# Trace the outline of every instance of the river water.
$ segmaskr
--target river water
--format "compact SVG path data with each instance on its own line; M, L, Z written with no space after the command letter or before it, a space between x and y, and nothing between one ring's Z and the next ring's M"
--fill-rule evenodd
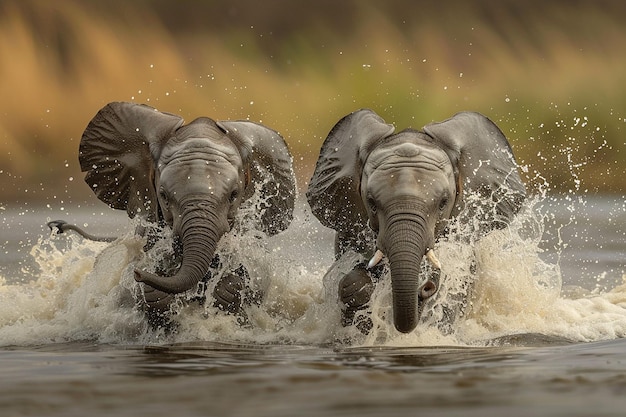
M565 197L535 198L509 229L492 233L473 245L452 236L436 246L445 278L416 331L406 335L397 333L389 321L389 282L379 282L366 315L374 325L367 336L354 327L341 327L335 288L344 264L333 265L332 236L300 203L294 222L288 231L268 239L252 233L226 235L218 248L230 262L244 263L266 293L261 305L247 307L248 324L241 326L236 318L195 302L179 302L174 332L151 328L135 306L137 287L132 278L133 267L149 268L163 252L142 253L143 242L132 234L135 226L123 213L96 213L86 209L1 209L2 229L0 263L0 408L2 416L204 416L404 416L408 415L459 416L593 416L623 415L626 408L626 232L626 204L623 198ZM121 236L112 244L88 242L73 234L50 235L44 222L60 218L85 226L93 232Z

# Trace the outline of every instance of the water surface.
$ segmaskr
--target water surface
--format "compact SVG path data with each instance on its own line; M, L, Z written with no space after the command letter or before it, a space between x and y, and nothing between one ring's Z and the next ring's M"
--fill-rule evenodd
M131 223L123 215L95 214L88 211L64 212L6 210L0 213L3 223L0 294L0 407L4 415L89 416L228 415L236 416L433 415L483 416L488 415L624 415L626 380L626 288L624 284L626 241L621 225L626 224L626 210L621 198L549 198L535 203L510 230L493 234L471 247L459 241L441 241L437 249L447 280L423 321L411 335L397 334L389 320L389 290L384 283L377 288L369 315L375 327L367 337L354 328L341 328L335 294L339 270L325 275L332 262L332 236L301 207L291 229L273 238L228 235L220 248L237 262L243 259L258 275L267 295L261 306L249 309L250 326L241 327L235 318L196 304L181 304L174 334L150 328L134 305L132 267L149 265L157 254L144 255ZM50 236L42 224L57 217L88 225L94 232L114 233L122 238L111 244L87 242L75 236ZM442 324L445 312L461 311L454 320ZM472 261L478 263L475 275L468 266Z

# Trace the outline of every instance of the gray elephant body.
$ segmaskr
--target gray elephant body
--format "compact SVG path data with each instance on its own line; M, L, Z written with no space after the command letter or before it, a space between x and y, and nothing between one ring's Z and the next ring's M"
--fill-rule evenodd
M130 217L141 216L149 221L168 224L172 229L173 234L180 242L182 259L178 271L172 276L162 276L135 269L135 279L145 284L146 300L149 306L161 308L175 294L194 288L207 274L219 240L231 228L241 203L260 190L261 200L258 227L270 236L286 229L292 220L296 189L291 156L286 144L278 133L262 125L246 121L216 121L202 116L186 125L179 116L160 112L148 106L115 101L100 110L87 126L80 143L79 158L82 170L87 173L85 180L100 199L114 208L126 210Z
M360 110L345 117L336 124L323 144L306 196L313 213L324 225L336 231L335 255L338 259L348 249L371 258L369 269L385 254L389 261L393 295L394 324L400 332L410 332L416 327L423 300L433 295L438 288L437 278L421 276L421 263L425 254L439 270L433 250L437 238L444 233L448 220L459 215L480 216L480 232L506 226L519 210L525 198L525 188L519 176L518 167L508 142L498 127L484 116L477 113L463 112L443 122L426 125L422 131L408 129L394 134L394 128L370 110ZM362 268L346 275L340 286L340 299L347 304L358 296L359 287L371 294L369 273ZM479 200L470 197L480 195Z

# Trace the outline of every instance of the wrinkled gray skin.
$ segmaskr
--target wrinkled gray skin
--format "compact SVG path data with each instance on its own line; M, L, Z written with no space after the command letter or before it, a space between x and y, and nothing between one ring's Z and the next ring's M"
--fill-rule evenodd
M465 208L464 215L475 213L482 208L481 232L505 226L519 210L525 198L525 188L519 176L518 167L509 144L499 128L484 115L464 111L443 122L430 124L419 131L408 129L394 135L394 128L372 111L367 109L351 113L336 124L324 142L307 193L307 198L314 214L326 226L336 230L335 254L337 258L350 249L369 259L378 249L388 258L393 292L393 320L398 331L407 333L415 329L420 316L423 301L435 294L438 288L438 276L422 276L420 266L424 257L444 232L447 220L459 215ZM348 274L340 283L340 300L346 304L365 304L372 292L368 271L361 267ZM468 207L466 197L471 193L480 193L479 207Z
M207 273L219 240L231 228L241 202L254 195L255 187L260 188L263 201L258 224L258 228L271 235L286 229L292 219L296 190L291 155L282 137L276 132L262 125L246 121L217 121L202 117L184 125L180 116L159 112L148 106L114 101L101 109L87 126L80 143L79 158L82 170L87 173L85 180L100 199L114 208L126 210L130 217L141 216L152 222L164 222L169 225L182 247L180 269L172 276L161 276L141 270L135 270L135 279L144 284L147 305L161 309L171 300L172 295L194 288Z

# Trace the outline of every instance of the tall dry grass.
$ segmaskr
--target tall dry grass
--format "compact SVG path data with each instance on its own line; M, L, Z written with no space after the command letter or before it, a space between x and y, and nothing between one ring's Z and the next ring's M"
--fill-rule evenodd
M349 32L337 27L337 19L309 21L301 30L278 36L262 28L264 23L234 25L229 29L177 30L164 24L164 17L150 7L150 2L114 4L115 11L100 14L91 2L26 0L0 3L0 188L3 196L0 205L27 199L70 200L89 194L78 168L77 149L82 131L96 111L109 101L124 100L146 103L165 111L179 113L188 120L202 115L220 119L250 118L274 127L285 136L295 156L301 187L305 187L323 138L338 119L356 108L371 107L399 128L418 127L465 109L481 111L496 121L511 140L521 162L528 166L527 179L533 188L548 180L553 191L624 192L621 184L626 165L623 134L626 123L626 58L621 51L626 43L625 21L610 8L599 8L583 2L568 10L560 2L524 16L505 2L479 8L473 3L460 2L452 8L438 9L432 4L422 13L396 17L373 2L361 2Z

